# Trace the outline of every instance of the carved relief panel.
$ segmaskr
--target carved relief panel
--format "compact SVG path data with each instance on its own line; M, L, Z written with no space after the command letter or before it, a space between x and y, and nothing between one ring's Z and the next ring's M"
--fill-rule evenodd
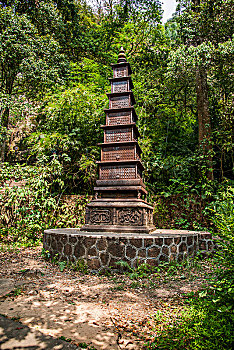
M114 68L114 78L123 77L129 76L128 75L128 70L127 66L123 67Z
M110 100L109 104L109 108L123 108L132 106L130 104L130 97L128 96L120 96L118 97L112 97Z
M154 225L153 224L153 211L148 210L148 224Z
M102 149L102 160L105 161L127 160L134 160L135 158L135 146L120 146L118 147L106 147Z
M129 112L122 112L120 113L111 113L107 115L107 125L113 125L130 124L132 122L131 113Z
M105 180L124 179L135 179L136 177L136 166L134 165L130 165L128 166L101 166L99 167L100 175L100 180Z
M143 214L142 209L130 208L123 208L117 210L117 223L118 225L131 226L142 226L143 224Z
M112 85L112 91L113 93L120 92L125 92L129 90L128 81L126 80L127 81L123 81L113 82Z
M95 208L90 210L90 223L93 225L99 225L112 224L113 222L113 214L112 209L101 209Z
M106 130L105 133L105 142L119 142L132 141L132 133L130 128L124 128L126 129L122 129Z

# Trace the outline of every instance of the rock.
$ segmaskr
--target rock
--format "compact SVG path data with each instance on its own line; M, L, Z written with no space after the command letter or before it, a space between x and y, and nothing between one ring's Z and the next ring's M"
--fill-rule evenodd
M25 282L18 281L16 282L12 279L0 279L0 297L3 297L17 289L18 287L23 285L24 283Z

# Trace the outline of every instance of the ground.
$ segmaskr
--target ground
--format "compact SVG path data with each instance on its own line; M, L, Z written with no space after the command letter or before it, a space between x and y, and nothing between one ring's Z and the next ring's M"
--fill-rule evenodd
M122 273L112 273L108 276L73 271L66 268L61 272L59 266L45 260L41 254L42 246L34 248L24 248L0 251L0 313L8 318L19 321L31 329L39 331L44 334L69 341L80 349L114 350L127 349L141 350L146 349L145 344L153 338L157 332L163 330L163 322L159 321L156 317L172 319L178 316L183 307L183 300L187 293L195 292L203 287L211 273L211 267L207 261L200 262L187 268L171 268L157 271L153 274L146 274L139 272L130 276Z

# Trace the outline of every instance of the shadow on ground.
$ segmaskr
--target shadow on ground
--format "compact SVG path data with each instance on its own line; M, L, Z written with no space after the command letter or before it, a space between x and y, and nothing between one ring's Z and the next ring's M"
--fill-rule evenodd
M20 322L12 320L4 316L0 315L0 350L12 350L29 349L27 350L50 349L58 350L62 349L67 350L78 349L78 347L72 344L66 343L65 341L51 337L52 336L47 336L38 331L33 330L28 327L24 325Z

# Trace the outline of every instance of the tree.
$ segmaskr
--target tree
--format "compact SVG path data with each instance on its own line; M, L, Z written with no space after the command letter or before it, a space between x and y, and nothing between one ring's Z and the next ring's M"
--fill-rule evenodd
M0 7L0 79L1 103L0 108L2 141L1 150L1 158L3 162L6 144L6 134L8 129L10 108L12 96L23 94L29 96L36 93L40 95L48 87L61 82L61 73L65 74L66 65L65 58L60 52L60 48L57 42L49 35L40 36L37 29L25 15L19 15L8 7Z
M198 134L199 144L207 160L207 175L209 179L213 179L212 152L212 120L209 89L208 74L210 78L210 69L215 62L219 49L219 44L231 39L233 32L233 11L232 0L222 1L221 0L211 1L196 0L186 1L181 0L179 6L179 13L177 20L180 26L180 38L183 45L178 49L177 54L181 51L183 58L187 57L186 61L187 61L187 68L191 67L191 60L193 57L193 67L195 71L195 81L197 101L198 129Z

